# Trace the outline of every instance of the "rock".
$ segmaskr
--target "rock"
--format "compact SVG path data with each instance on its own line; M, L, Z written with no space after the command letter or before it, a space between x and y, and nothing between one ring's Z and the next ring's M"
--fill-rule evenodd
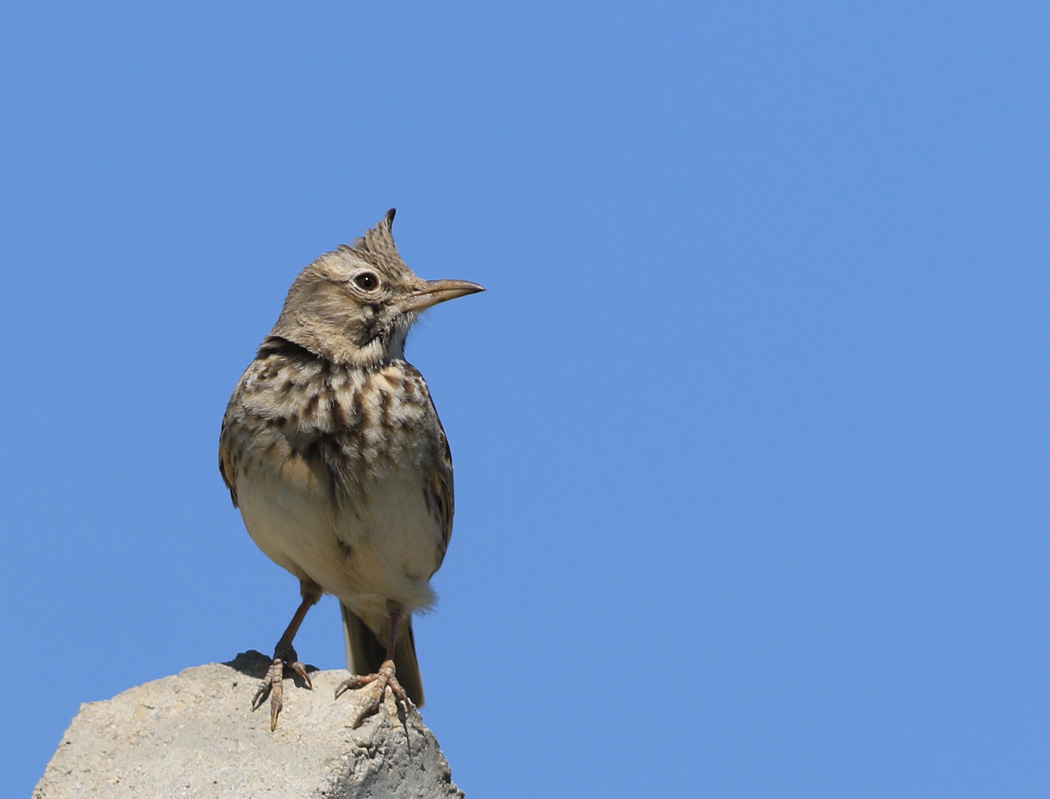
M311 671L312 691L286 678L283 709L276 731L270 731L268 701L256 712L249 710L252 697L269 664L268 656L248 651L229 663L200 666L130 689L109 700L82 704L33 794L34 799L161 797L320 797L331 799L346 797L463 797L452 781L450 769L436 739L414 709L402 720L389 691L379 712L355 731L349 727L365 690L349 691L334 700L335 687L347 676L343 671Z

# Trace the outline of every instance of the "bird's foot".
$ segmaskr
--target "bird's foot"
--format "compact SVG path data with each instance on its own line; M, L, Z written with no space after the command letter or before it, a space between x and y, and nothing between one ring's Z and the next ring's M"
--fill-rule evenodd
M305 665L299 661L297 653L291 644L279 642L274 653L273 661L266 675L261 682L252 701L253 710L260 707L267 694L270 694L270 709L271 731L275 730L279 714L283 707L283 682L285 667L289 668L304 680L308 688L312 689L312 683L306 669Z
M386 689L389 687L399 705L403 707L406 713L413 707L408 695L395 676L395 666L393 660L385 660L377 673L366 675L353 675L338 686L335 693L336 697L346 690L361 687L370 684L374 685L367 701L357 715L352 725L353 729L359 727L364 720L378 711L382 703Z

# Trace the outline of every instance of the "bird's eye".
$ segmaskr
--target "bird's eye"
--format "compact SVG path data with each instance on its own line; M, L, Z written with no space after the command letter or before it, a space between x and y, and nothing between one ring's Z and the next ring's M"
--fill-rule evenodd
M377 288L379 284L379 279L374 273L368 272L362 272L353 278L353 280L358 287L366 291L371 291Z

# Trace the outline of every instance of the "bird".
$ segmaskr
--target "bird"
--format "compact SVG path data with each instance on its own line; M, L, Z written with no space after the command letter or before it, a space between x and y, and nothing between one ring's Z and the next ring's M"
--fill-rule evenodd
M449 444L424 377L403 355L407 336L422 311L448 300L484 291L482 285L464 280L423 280L401 259L392 232L395 208L361 237L315 259L293 281L278 319L240 379L225 410L219 442L219 470L251 538L269 558L299 579L301 601L275 648L272 661L250 704L257 709L270 695L270 728L275 731L283 705L283 681L287 668L313 687L292 642L309 609L328 593L340 601L350 677L338 686L336 698L349 689L372 686L352 726L378 711L388 688L405 711L425 703L413 632L413 614L431 609L437 599L429 580L442 564L452 533L454 506L453 467Z

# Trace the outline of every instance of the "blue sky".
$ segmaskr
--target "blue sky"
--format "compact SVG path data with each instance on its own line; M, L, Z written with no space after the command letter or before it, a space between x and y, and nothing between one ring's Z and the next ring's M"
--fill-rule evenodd
M395 205L400 252L422 277L477 280L489 292L434 309L409 338L408 357L426 374L456 456L457 519L450 553L435 580L442 604L415 626L428 699L424 713L468 796L1038 796L1050 782L1048 417L1050 63L1044 46L1050 13L1040 4L559 3L347 4L9 4L0 14L0 252L5 363L0 489L6 522L0 580L8 672L2 769L19 795L28 795L80 703L251 648L270 651L298 601L296 581L254 548L216 469L218 429L229 393L276 316L294 275L317 255L359 235ZM296 642L303 659L324 668L344 667L337 604L328 598L311 613Z

